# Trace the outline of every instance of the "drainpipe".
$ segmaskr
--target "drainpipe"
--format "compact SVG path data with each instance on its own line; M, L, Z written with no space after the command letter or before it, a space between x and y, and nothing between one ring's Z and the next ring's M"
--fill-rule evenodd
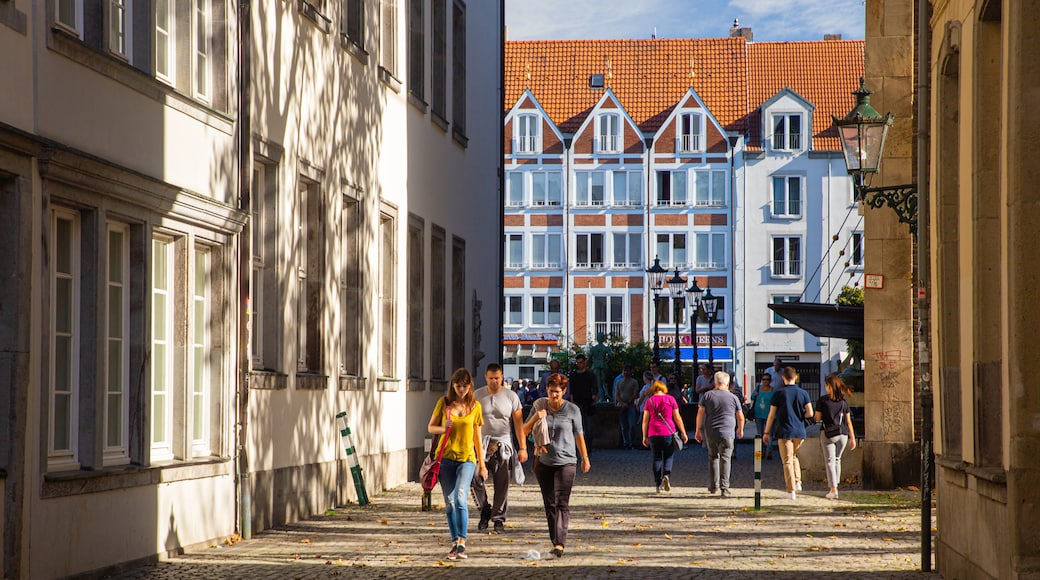
M251 0L240 0L238 4L238 70L237 81L239 113L238 117L239 158L238 162L239 208L250 216L239 236L239 258L238 262L239 292L237 387L236 472L236 492L238 496L238 532L243 539L251 539L251 494L250 471L247 449L248 404L249 400L249 375L251 364L251 321L250 317L252 236L252 200L251 77Z
M502 330L504 325L504 308L505 244L505 218L504 214L505 200L505 180L504 176L505 150L504 139L505 105L505 43L507 39L507 31L505 21L505 0L500 0L499 13L500 52L499 59L499 93L502 110L498 131L498 147L499 151L498 162L499 210L499 223L498 229L500 233L498 274L498 299L496 335L497 360L502 361L505 355L503 334Z
M918 343L920 372L921 434L921 557L922 571L930 572L932 567L931 530L932 476L934 465L933 436L933 395L931 386L930 333L930 214L929 210L930 136L930 58L931 54L930 21L930 0L918 0L917 92L917 162L918 227L917 231L918 305L919 326Z

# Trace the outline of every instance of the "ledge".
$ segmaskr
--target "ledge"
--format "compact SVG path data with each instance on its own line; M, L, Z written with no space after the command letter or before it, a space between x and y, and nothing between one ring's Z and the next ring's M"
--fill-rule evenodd
M27 14L16 9L15 1L0 1L0 23L7 26L16 32L24 36L27 31Z
M427 103L421 97L410 90L408 92L408 100L410 104L420 111L425 114L429 107Z
M341 34L341 47L354 57L363 65L368 65L369 59L369 53L360 45L348 36L345 34Z
M326 16L315 6L307 0L297 0L297 9L303 16L309 20L324 33L328 34L331 29L331 19Z
M427 387L427 381L423 379L419 378L409 378L407 382L407 391L425 391Z
M438 127L443 131L447 132L450 125L448 121L437 111L433 109L431 117L431 121L434 125Z
M259 370L254 370L250 372L250 388L256 390L283 390L287 388L288 384L287 375L273 371Z
M450 380L444 379L432 379L429 381L430 391L433 392L446 392Z
M377 377L377 387L380 392L396 392L400 390L400 386L403 381L400 379L389 377Z
M329 376L315 373L302 373L298 372L296 375L296 390L326 390Z
M82 470L64 473L45 474L41 492L41 498L55 498L181 481L231 475L233 471L233 463L230 457L222 457L144 467L131 465L99 470Z
M363 390L367 380L363 377L352 375L340 375L338 379L338 387L340 391Z
M464 148L468 148L468 144L469 138L460 130L456 124L452 129L452 134L453 138L458 144Z
M389 70L381 66L378 69L378 74L380 81L387 85L392 90L396 93L400 93L402 89L402 82L394 76Z

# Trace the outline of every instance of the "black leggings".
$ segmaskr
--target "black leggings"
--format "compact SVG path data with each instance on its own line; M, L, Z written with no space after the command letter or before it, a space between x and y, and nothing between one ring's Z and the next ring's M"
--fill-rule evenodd
M569 523L569 500L576 473L576 465L572 464L557 466L547 466L536 460L534 464L534 472L539 484L543 500L551 543L555 546L565 546L567 538Z

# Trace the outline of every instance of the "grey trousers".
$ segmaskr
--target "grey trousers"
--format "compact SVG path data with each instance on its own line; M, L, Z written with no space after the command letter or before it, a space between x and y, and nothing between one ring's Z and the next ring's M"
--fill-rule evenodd
M730 487L730 478L732 457L734 449L734 438L713 437L709 435L706 440L709 457L709 489L713 491L717 489L724 491L728 491Z
M841 478L841 457L848 441L848 436L843 434L830 438L826 437L821 428L820 436L821 444L823 449L825 462L825 469L829 487L836 490Z
M492 502L489 506L486 482L475 476L472 481L473 494L482 520L487 513L491 521L504 522L506 518L508 506L508 490L511 477L509 460L502 459L502 453L495 453L486 463L488 471L488 478L493 483L494 489Z

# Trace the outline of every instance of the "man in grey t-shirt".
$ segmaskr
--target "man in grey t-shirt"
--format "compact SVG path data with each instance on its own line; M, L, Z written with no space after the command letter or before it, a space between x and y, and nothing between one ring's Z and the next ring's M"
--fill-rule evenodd
M715 389L701 394L696 422L695 440L699 443L706 439L709 456L709 493L713 493L720 488L722 497L730 497L730 476L732 456L736 437L742 437L745 419L739 399L729 390L730 380L728 373L720 371L714 374Z
M615 403L620 409L619 417L622 445L624 449L633 449L632 432L636 422L636 415L638 411L636 404L640 389L640 382L633 376L634 368L632 364L625 364L620 378L615 381L613 396Z
M482 434L489 479L493 480L494 490L493 502L489 504L484 480L475 476L471 482L480 515L478 530L487 530L490 521L494 522L494 532L503 534L508 504L508 491L514 454L520 463L527 461L526 440L523 436L522 406L517 393L503 386L503 373L500 364L492 363L487 366L485 373L486 386L474 391L474 397L481 404L483 420ZM520 448L514 450L513 435L514 431ZM515 469L522 469L522 465L516 464Z

